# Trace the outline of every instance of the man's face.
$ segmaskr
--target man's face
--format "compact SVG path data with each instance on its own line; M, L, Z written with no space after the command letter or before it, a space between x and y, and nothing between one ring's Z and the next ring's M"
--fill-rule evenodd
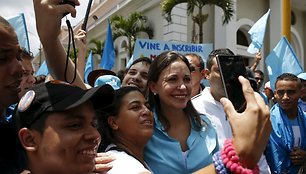
M147 87L148 73L150 65L150 64L143 62L138 62L130 67L130 68L126 74L122 82L122 86L135 86L139 88L142 92L144 94L146 93Z
M23 71L22 80L20 84L21 92L19 94L20 99L29 89L29 88L33 87L35 80L34 75L33 77L34 71L34 70L30 59L22 59L22 65Z
M22 67L20 61L20 56L21 50L19 46L17 37L15 33L9 33L1 24L0 26L0 39L1 37L0 44L0 92L0 109L1 109L5 108L14 103L18 101L18 94L21 90L19 85L20 85L22 73Z
M213 61L212 66L210 70L207 69L205 70L206 80L207 78L210 84L210 91L213 96L215 100L219 101L221 97L224 97L225 95L223 85L221 79L220 71L217 63L216 58L213 58Z
M263 91L270 101L270 98L271 100L274 95L273 92L270 88L264 88L264 90Z
M265 78L258 73L256 71L254 74L254 77L257 83L257 88L260 89L263 83L264 79Z
M97 119L91 102L87 102L77 107L69 110L68 111L51 113L46 119L45 126L43 133L36 132L35 136L36 146L35 152L28 152L28 155L33 157L28 159L34 159L33 163L43 170L41 173L56 173L60 174L69 173L91 173L94 169L98 146L101 140L99 132L97 130Z
M186 56L186 57L188 60L192 69L191 73L192 85L192 96L194 96L198 94L200 90L200 83L201 81L204 77L204 70L201 70L200 66L200 62L197 58L190 55Z
M285 80L281 80L276 83L275 92L274 94L277 101L281 107L282 108L285 110L292 110L297 108L298 102L299 96L300 98L301 91L298 86L298 82L297 81Z

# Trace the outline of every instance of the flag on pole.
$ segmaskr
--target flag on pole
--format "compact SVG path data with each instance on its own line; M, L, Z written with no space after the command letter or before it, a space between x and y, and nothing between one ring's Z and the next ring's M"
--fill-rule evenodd
M86 66L85 64L84 79L85 83L89 84L88 83L88 81L87 77L88 79L88 74L92 71L94 70L94 66L92 54L92 51L90 51L90 53L87 59Z
M49 73L48 68L45 60L41 65L36 73L36 76L41 75L46 75L46 77Z
M303 72L304 72L303 68L300 64L291 46L285 36L282 37L282 38L276 46L270 53L267 57L265 61L270 81L270 84L273 91L275 87L276 78L280 75L284 73L291 73L297 75Z
M115 62L115 52L114 48L112 35L112 31L109 19L108 20L108 29L106 35L106 39L103 52L102 57L100 64L100 68L108 70L111 70Z
M25 18L23 13L20 13L20 14L14 17L7 19L8 21L13 27L14 28L18 38L19 44L22 48L24 48L28 51L30 51L30 47L29 42L27 28Z
M132 64L135 60L134 61L134 56L132 55L128 62L126 66L126 69L129 69Z
M264 35L265 35L266 26L270 12L270 8L267 13L262 16L251 28L248 32L250 36L252 41L247 50L248 52L252 54L256 54L261 48L263 44Z

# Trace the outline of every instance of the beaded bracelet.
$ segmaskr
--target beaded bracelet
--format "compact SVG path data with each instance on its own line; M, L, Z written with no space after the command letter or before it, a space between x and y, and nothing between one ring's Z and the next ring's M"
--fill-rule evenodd
M215 166L215 169L218 174L226 174L228 173L226 168L222 160L220 151L219 151L215 153L212 158L214 166Z
M235 174L259 174L259 168L257 164L254 169L250 169L243 167L239 161L239 157L237 156L234 148L232 144L232 140L229 140L229 139L224 142L224 146L222 150L221 151L221 157L224 164L227 169L231 172Z

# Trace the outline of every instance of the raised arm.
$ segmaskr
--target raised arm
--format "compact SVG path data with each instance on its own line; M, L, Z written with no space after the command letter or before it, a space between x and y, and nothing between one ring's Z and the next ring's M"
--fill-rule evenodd
M79 29L77 33L74 38L75 38L76 47L78 48L77 63L77 67L80 77L82 77L83 81L85 65L86 53L87 46L86 44L86 40L87 36L86 35L86 31Z
M65 71L66 57L66 53L60 41L59 37L61 30L61 19L64 13L71 13L72 16L75 17L76 11L74 7L68 4L61 4L62 0L33 0L34 7L36 20L36 25L37 31L44 49L46 57L46 61L50 72L55 79L65 80ZM73 62L69 59L67 71L67 80L70 81L73 79L74 73L74 66ZM78 73L76 79L74 83L75 84L85 89L86 89L85 85L82 80L82 79ZM68 0L76 5L79 5L79 0Z
M259 51L258 53L256 53L255 57L255 61L254 64L249 68L253 71L255 71L255 70L257 67L262 58L261 55L261 54Z
M233 142L235 150L239 157L240 161L246 166L250 168L255 166L259 160L265 148L269 138L270 133L272 129L270 118L270 114L268 106L264 102L262 98L258 93L254 92L250 85L248 80L240 76L239 79L243 87L244 94L247 104L246 110L242 113L237 113L229 100L225 98L222 98L221 101L224 106L225 111L228 116L229 121L232 129L233 135Z
M263 100L259 94L253 91L248 80L240 76L239 80L242 85L245 98L247 102L246 110L242 113L237 113L234 108L232 104L228 99L224 98L220 100L228 117L232 130L233 134L233 138L232 140L234 149L237 155L242 166L248 168L253 169L256 165L260 158L266 146L272 128L269 115L269 108L265 104ZM216 173L214 165L210 165L196 172L196 174L205 174Z

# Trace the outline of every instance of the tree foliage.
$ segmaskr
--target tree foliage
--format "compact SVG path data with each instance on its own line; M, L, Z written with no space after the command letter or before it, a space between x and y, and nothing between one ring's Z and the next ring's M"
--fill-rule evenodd
M153 38L153 30L148 24L147 17L142 14L143 13L137 12L135 12L130 14L127 18L125 16L117 15L116 15L111 18L111 22L113 35L113 40L116 40L118 37L123 36L127 37L128 43L126 48L129 52L129 56L131 56L134 49L134 45L137 37L142 32L146 33L150 39Z
M228 23L233 15L234 11L233 8L233 4L232 0L165 0L161 3L162 13L165 19L169 22L171 22L171 12L174 7L179 4L183 3L187 3L187 12L188 16L192 15L192 19L194 23L196 23L199 27L199 34L200 38L198 42L203 43L203 25L206 20L207 20L208 16L208 14L203 14L202 10L204 6L209 5L214 5L220 7L223 11L224 14L223 19L223 25ZM198 9L198 13L194 15L195 9L196 8Z

